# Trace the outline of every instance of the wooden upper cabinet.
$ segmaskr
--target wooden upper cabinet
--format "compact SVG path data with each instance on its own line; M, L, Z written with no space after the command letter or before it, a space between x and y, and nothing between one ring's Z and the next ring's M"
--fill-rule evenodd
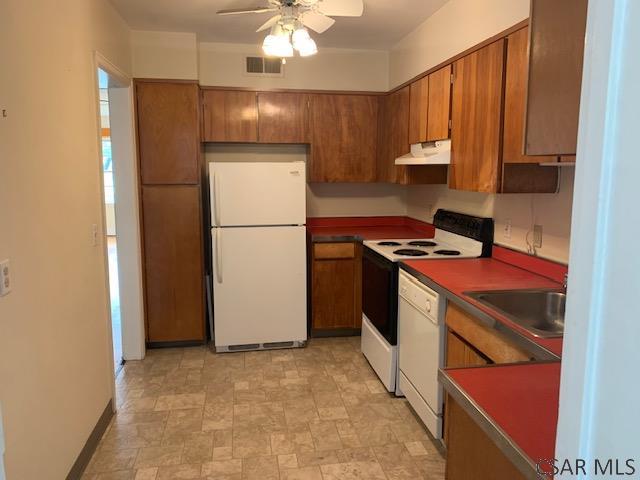
M260 92L258 96L258 142L263 143L309 143L309 95L301 93L274 93Z
M381 108L379 120L378 156L377 154L378 181L392 183L406 183L406 166L395 166L395 159L410 152L409 134L411 87L406 87L384 97L381 101Z
M445 139L449 138L449 129L451 94L451 66L449 65L411 84L410 89L409 143L412 144Z
M429 77L426 76L410 85L409 133L409 144L423 143L427 141L428 118L429 108Z
M143 248L147 338L149 342L202 341L205 337L204 322L204 269L202 236L201 193L200 187L195 185L183 186L143 186L141 193L143 213L144 250Z
M378 182L405 184L445 184L447 179L447 166L403 166L395 164L395 159L410 152L410 136L411 98L412 90L409 86L380 98L380 112L378 120L379 129L377 156Z
M576 153L586 23L587 6L588 0L557 1L553 0L532 0L530 16L530 46L525 141L525 150L527 155L571 155Z
M524 124L526 105L527 75L528 69L528 29L526 27L511 34L507 38L507 50L504 117L503 148L503 163L529 163L552 162L558 159L552 156L542 157L532 157L524 154Z
M428 115L426 141L432 141L446 139L450 138L450 122L451 100L451 65L448 65L427 76L429 85L428 90Z
M198 100L199 88L197 84L184 83L152 82L137 81L135 87L138 138L141 182L148 185L157 184L198 184L200 179L199 161L200 157L199 118Z
M462 190L492 193L498 192L500 185L501 159L502 104L505 40L501 39L456 61L453 70L454 78L452 104L452 154L449 181L450 188Z
M203 140L207 142L220 142L253 143L258 141L258 120L257 97L256 92L225 90L203 90L202 96L204 116L203 127Z
M310 182L374 182L376 178L376 155L378 104L378 97L370 95L314 94L311 98L311 166L309 176Z

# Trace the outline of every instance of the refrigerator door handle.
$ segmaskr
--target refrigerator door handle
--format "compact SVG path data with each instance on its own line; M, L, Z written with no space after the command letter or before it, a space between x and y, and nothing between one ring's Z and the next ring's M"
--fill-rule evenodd
M216 274L217 283L222 284L223 282L222 263L222 259L221 230L220 228L216 228L216 252L215 256Z
M214 197L214 218L216 226L221 226L220 213L220 194L219 196L220 186L219 180L220 172L214 172L213 175Z

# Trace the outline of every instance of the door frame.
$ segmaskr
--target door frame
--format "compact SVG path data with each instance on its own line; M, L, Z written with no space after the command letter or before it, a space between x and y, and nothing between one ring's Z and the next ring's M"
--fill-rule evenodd
M637 455L637 429L640 425L636 412L640 386L636 380L638 358L637 338L640 334L637 309L637 295L640 288L640 261L635 244L640 232L637 180L640 175L640 165L637 161L637 112L640 107L640 93L637 89L640 73L636 48L640 40L640 3L633 0L589 0L580 114L570 256L566 323L563 352L556 454L560 466L564 460L586 459L586 466L593 466L595 459L620 459L624 471L626 459ZM592 478L581 474L571 478ZM559 474L556 478L570 478Z
M118 128L118 134L121 138L119 162L114 162L114 183L118 189L118 196L115 203L115 218L119 252L118 257L118 267L120 283L123 360L142 360L145 356L144 306L143 300L140 220L138 189L138 174L133 79L99 52L95 50L93 65L97 113L96 111L98 154L98 167L100 180L101 210L100 240L103 244L104 286L106 298L106 316L108 320L108 346L109 364L113 365L113 340L109 283L108 246L106 240L106 211L104 199L104 185L99 85L98 78L98 69L104 70L115 84L109 87L110 93L110 115L112 107L112 92L117 99L117 114L122 123L122 128ZM113 383L113 397L115 400L115 371L112 367ZM125 264L128 271L123 272Z

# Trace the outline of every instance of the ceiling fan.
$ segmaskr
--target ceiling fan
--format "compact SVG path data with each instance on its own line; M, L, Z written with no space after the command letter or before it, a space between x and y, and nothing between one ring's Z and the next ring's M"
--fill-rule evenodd
M334 16L358 17L363 15L364 7L363 0L268 0L269 5L262 7L221 10L216 13L220 15L256 14L274 12L276 14L256 30L260 32L271 28L271 33L265 39L263 50L269 55L285 58L293 56L293 49L297 50L301 56L308 56L317 53L317 47L305 27L309 28L318 33L323 33L335 24Z

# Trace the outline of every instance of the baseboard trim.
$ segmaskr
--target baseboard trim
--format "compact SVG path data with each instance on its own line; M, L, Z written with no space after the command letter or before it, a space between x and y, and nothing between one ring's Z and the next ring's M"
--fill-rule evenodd
M312 329L310 337L315 338L338 337L357 336L361 335L361 328L338 328L334 329Z
M92 457L96 449L114 414L113 407L113 401L110 399L108 403L80 453L65 480L80 480Z
M145 346L149 349L175 348L192 347L197 346L201 346L206 345L207 342L202 340L188 340L186 341L178 341L156 342L147 342Z

